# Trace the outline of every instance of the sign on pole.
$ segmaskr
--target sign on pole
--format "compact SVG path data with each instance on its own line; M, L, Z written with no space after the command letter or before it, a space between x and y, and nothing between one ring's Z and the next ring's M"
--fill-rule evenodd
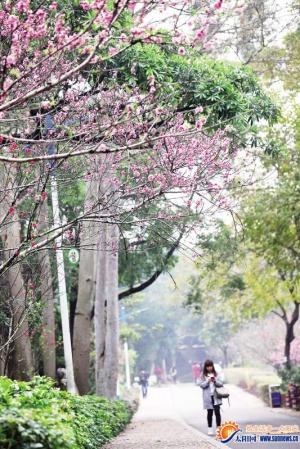
M68 254L69 261L73 264L76 264L79 260L79 251L76 249L74 248L70 250Z

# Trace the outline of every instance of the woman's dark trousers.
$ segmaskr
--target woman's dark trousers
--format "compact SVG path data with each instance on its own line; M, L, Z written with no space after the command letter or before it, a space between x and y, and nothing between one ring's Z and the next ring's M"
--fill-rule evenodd
M213 412L215 412L216 419L216 423L217 427L221 425L221 424L220 405L215 405L214 402L214 398L215 397L211 396L212 399L213 409L208 409L207 412L207 417L208 427L212 427Z

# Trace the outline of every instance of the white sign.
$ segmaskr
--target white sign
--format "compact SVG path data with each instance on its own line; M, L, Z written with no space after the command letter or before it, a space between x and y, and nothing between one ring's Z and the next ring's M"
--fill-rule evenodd
M79 251L76 249L71 249L68 254L69 261L74 264L76 264L79 260Z

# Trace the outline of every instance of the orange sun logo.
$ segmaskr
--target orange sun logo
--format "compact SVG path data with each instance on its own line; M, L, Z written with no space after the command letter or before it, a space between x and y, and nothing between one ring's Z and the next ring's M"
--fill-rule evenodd
M226 441L232 435L237 431L241 430L239 426L239 425L232 421L230 421L222 424L218 427L217 432L217 439L219 440Z

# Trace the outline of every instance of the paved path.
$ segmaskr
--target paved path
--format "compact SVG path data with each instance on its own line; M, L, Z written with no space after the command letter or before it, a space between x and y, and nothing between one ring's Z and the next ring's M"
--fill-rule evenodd
M204 449L244 448L245 444L231 442L225 445L215 439L206 435L207 428L206 423L206 412L202 408L201 389L192 384L178 384L160 388L155 387L149 388L148 397L140 400L140 406L132 421L121 434L105 446L104 449L187 449L191 448ZM274 426L300 424L299 413L281 409L270 409L261 400L237 387L230 385L231 404L230 408L225 400L222 413L222 422L229 421L236 421L241 427L245 429L246 424L270 424ZM267 446L271 449L282 449L283 443L268 443ZM284 445L295 449L299 447L299 443L291 444ZM253 445L259 449L262 443Z
M245 429L247 424L252 425L271 425L278 428L282 425L298 425L300 428L300 413L298 412L281 408L270 408L265 403L255 396L234 385L226 385L230 392L230 407L227 400L223 400L223 404L221 412L222 423L229 421L235 421L241 428ZM201 432L206 432L207 428L206 421L206 412L202 407L202 392L200 388L190 384L182 384L171 387L171 397L175 408L185 422ZM281 449L285 446L295 449L300 447L300 443L292 443L286 444L278 442L267 443L268 449ZM245 445L232 441L223 446L232 448L244 447ZM259 447L262 443L253 446Z
M132 421L121 434L104 447L106 449L186 449L192 448L203 449L211 449L220 448L224 449L224 445L205 435L187 425L180 417L174 406L171 395L171 388L149 388L148 397L140 400L140 406Z

